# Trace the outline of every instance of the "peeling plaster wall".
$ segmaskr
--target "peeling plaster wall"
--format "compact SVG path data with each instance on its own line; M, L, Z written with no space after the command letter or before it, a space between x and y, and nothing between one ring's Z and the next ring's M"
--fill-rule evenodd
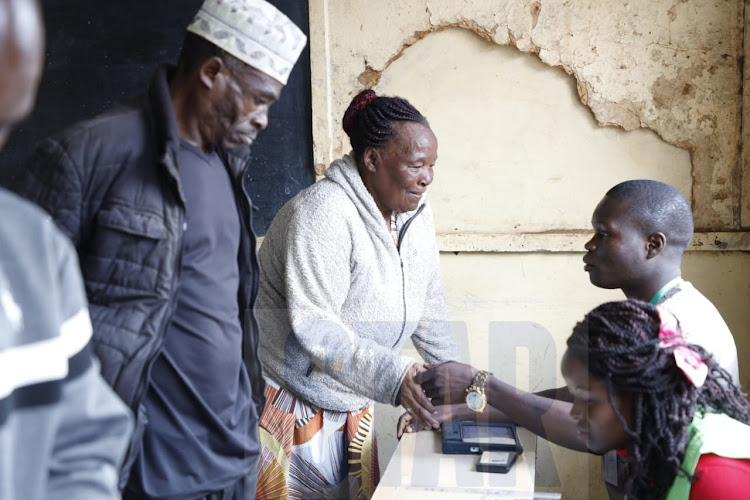
M452 26L466 27L498 45L512 45L524 52L536 53L549 66L559 66L575 78L581 101L589 106L599 124L620 126L627 130L643 127L652 129L670 143L691 151L693 166L693 195L697 228L708 230L737 229L740 223L740 169L739 164L743 6L742 0L688 0L658 1L650 0L582 2L555 0L520 1L516 0L411 0L407 2L356 0L339 1L319 0L311 3L311 25L325 26L328 30L313 30L313 51L327 36L327 65L314 72L313 80L326 89L323 99L314 99L314 113L328 115L321 127L327 136L316 135L315 157L320 171L346 148L338 121L352 96L362 88L377 83L380 74L414 42L437 30Z
M623 178L656 178L679 187L691 201L699 231L682 267L685 275L714 302L735 334L740 358L740 375L747 391L750 369L750 340L745 332L750 320L750 234L739 230L750 225L750 152L738 146L750 135L750 127L741 128L743 114L750 120L750 85L743 86L742 70L744 11L742 0L602 0L598 2L493 0L316 0L310 3L315 161L318 174L350 148L339 121L353 95L367 87L408 97L428 116L440 143L436 178L429 195L435 207L443 270L448 291L451 319L466 325L472 363L486 367L488 321L535 321L552 333L560 357L572 324L598 303L623 298L619 292L595 289L582 271L582 242L586 241L591 211L606 189ZM597 459L552 446L538 462L538 482L568 498L604 498ZM378 404L376 422L383 468L396 445L394 427L399 410Z
M428 119L439 141L439 157L435 170L435 179L428 191L435 213L437 233L514 233L579 230L589 228L592 209L611 186L630 178L654 178L678 187L689 198L691 194L691 166L688 152L666 143L651 131L643 129L627 133L615 128L598 126L590 112L578 99L573 79L561 70L545 65L536 56L488 43L470 30L453 28L434 33L413 45L384 71L375 89L382 95L405 95Z

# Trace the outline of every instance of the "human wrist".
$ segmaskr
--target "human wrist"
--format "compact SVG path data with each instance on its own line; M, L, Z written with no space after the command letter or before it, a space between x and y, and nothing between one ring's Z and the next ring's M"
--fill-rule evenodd
M452 385L452 390L460 389L463 395L465 391L470 387L480 370L471 365L455 362L456 367L452 367L448 374L453 377L454 381Z
M416 361L415 359L408 356L400 356L399 369L399 373L396 386L392 389L390 401L393 406L398 406L402 404L403 398L403 393L407 380L413 381L413 375L409 377L412 368Z
M481 413L487 408L487 399L485 391L485 384L490 375L489 371L483 370L476 370L476 373L472 379L471 383L467 388L465 392L465 403L469 410L479 413Z

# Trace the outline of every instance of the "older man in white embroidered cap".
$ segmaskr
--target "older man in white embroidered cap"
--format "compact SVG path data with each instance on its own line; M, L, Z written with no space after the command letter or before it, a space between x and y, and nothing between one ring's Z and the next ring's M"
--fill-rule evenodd
M254 499L259 447L257 424L265 402L264 385L257 353L258 331L253 309L257 292L258 268L251 222L252 210L244 184L249 148L259 131L267 127L269 107L277 100L297 58L307 42L304 34L285 16L263 0L206 0L188 29L177 68L164 67L158 70L147 93L130 106L122 107L74 126L40 144L14 188L46 209L77 246L94 324L94 342L104 377L137 416L136 430L119 482L125 498L182 499Z

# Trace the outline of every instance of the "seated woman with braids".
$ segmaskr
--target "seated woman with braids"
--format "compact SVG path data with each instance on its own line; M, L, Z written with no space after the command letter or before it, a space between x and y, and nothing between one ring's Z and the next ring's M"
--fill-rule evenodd
M575 327L568 342L561 369L574 403L551 400L550 404L566 406L567 414L563 419L561 411L546 412L533 402L538 398L531 394L523 395L540 420L548 438L572 448L602 454L614 449L626 461L621 480L629 500L657 499L680 500L723 499L747 499L750 488L750 406L729 374L700 346L686 343L674 316L657 306L631 299L626 301L603 304L592 311ZM515 389L490 375L486 381L485 390L488 403L496 406ZM420 378L428 396L449 397L441 372L426 371ZM462 364L451 372L460 373L458 369L477 370Z
M457 359L458 350L449 328L431 209L424 194L433 179L433 167L437 158L437 141L425 118L407 101L397 97L378 97L371 89L356 96L344 115L343 126L351 140L353 152L332 163L325 173L325 178L290 200L275 217L259 251L262 272L257 311L262 333L260 351L267 383L265 410L260 420L261 454L259 461L258 497L321 498L370 498L379 478L373 418L373 401L403 406L420 421L437 428L433 407L414 378L424 365L399 353L409 337L428 364Z
M662 309L640 301L630 300L600 305L575 327L562 362L562 372L574 400L570 414L577 424L579 436L594 453L602 453L615 449L626 461L624 484L628 499L746 499L750 491L750 406L730 377L702 347L686 343L674 317Z

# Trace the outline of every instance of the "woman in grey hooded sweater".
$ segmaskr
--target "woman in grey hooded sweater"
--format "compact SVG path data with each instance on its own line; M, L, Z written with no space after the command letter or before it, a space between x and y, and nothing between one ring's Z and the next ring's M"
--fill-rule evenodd
M268 386L266 407L260 421L262 451L259 462L258 497L277 495L293 498L369 498L380 479L372 416L374 401L402 406L419 419L437 428L432 406L413 377L424 368L417 360L399 354L408 337L428 364L458 359L458 349L450 331L445 306L445 291L440 272L432 212L425 195L437 156L437 141L425 118L406 100L395 97L379 97L370 89L355 97L344 116L343 124L354 151L329 166L324 179L300 193L280 210L269 229L259 253L262 271L257 311L261 329L261 357Z

